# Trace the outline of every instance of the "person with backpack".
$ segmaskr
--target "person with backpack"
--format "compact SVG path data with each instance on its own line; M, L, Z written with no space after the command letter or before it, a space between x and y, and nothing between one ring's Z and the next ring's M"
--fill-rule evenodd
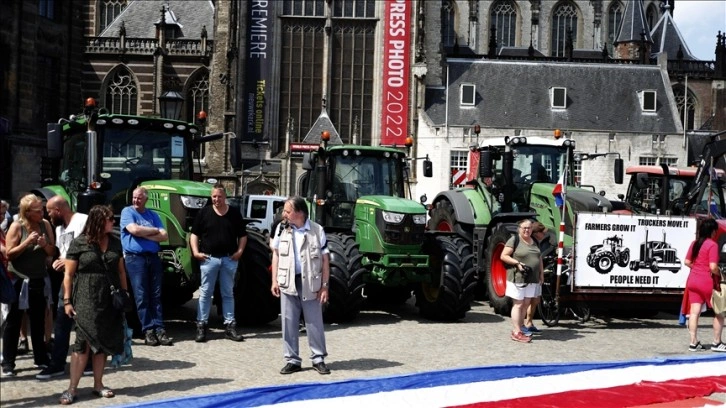
M518 229L517 234L511 237L506 243L500 257L501 261L508 266L505 295L511 298L513 303L511 311L512 327L511 339L518 342L527 343L531 342L531 337L524 334L522 330L527 309L532 301L537 295L537 287L544 281L543 266L539 245L532 237L533 220L525 219L518 223Z
M555 247L550 241L550 235L548 229L541 223L536 221L532 223L532 231L531 235L539 247L542 259L554 251ZM541 333L541 330L536 327L533 322L533 319L540 301L542 290L542 281L536 285L535 297L532 299L527 311L524 323L521 329L524 334L529 336Z
M302 312L305 321L313 368L320 374L331 374L323 359L327 356L322 311L322 306L329 300L328 287L330 274L329 255L326 236L322 226L309 219L308 206L302 197L292 197L284 203L283 222L278 226L271 243L273 252L272 263L272 294L281 299L281 315L285 365L281 370L280 374L291 374L301 370L302 359L299 354L299 320Z

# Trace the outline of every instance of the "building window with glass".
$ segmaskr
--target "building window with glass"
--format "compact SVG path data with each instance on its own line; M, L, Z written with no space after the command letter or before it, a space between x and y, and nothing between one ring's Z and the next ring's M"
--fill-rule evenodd
M457 38L456 31L456 7L454 1L450 0L442 0L442 39L443 45L449 47L454 46Z
M608 34L606 46L608 51L610 55L613 55L613 44L618 34L623 17L624 7L622 3L615 1L611 5L608 11Z
M576 6L570 2L563 2L554 8L552 21L551 44L551 55L557 57L562 57L566 56L566 48L568 36L571 36L574 48L577 43L578 30L578 12Z
M98 34L99 34L114 21L117 16L125 9L126 5L126 0L104 0L99 2L98 6L99 8L99 27Z
M452 187L460 187L465 185L466 179L466 175L468 168L468 162L469 150L464 150L460 151L452 150L450 156L451 178L450 183Z
M496 29L496 42L498 47L511 47L516 45L516 28L517 16L516 7L513 1L509 0L502 0L494 3L491 9L491 23Z
M135 81L131 73L125 68L119 68L109 74L110 79L107 83L105 93L105 106L111 113L118 114L137 115L137 109L138 93Z

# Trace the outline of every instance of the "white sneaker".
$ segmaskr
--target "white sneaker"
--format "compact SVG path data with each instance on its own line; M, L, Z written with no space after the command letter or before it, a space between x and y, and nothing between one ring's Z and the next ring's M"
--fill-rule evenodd
M712 344L711 347L711 351L718 352L726 352L726 343L720 342L722 343L716 344Z

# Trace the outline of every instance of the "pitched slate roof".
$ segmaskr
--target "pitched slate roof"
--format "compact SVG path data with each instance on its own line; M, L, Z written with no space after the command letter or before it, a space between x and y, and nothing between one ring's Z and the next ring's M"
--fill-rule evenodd
M479 59L448 59L450 81L448 115L446 111L446 87L430 87L426 89L425 112L434 126L442 126L448 122L449 126L471 126L477 123L483 128L520 129L563 129L584 131L671 134L682 133L681 125L674 110L673 96L667 74L657 66L622 64L573 63L506 61ZM642 113L637 90L656 90L657 106L655 113ZM565 87L567 91L567 109L551 109L550 92L551 87ZM461 106L459 102L460 84L472 84L476 85L474 106Z
M694 57L687 45L684 39L676 25L669 9L668 9L658 21L651 32L651 36L654 43L651 52L655 54L666 52L669 60L673 60L677 59L679 49L682 51L684 60L698 60L698 58Z
M637 42L641 41L641 33L645 33L644 41L652 43L653 42L650 36L650 31L645 16L642 0L630 0L625 2L625 10L623 14L623 19L617 36L615 42L616 44L624 42Z
M327 130L330 134L329 144L343 144L340 136L329 116L325 107L323 107L319 116L311 127L303 140L303 143L310 144L319 144L321 141L321 136L322 132Z
M171 0L135 0L129 2L127 6L119 15L99 36L104 37L117 37L123 20L128 38L156 38L156 25L161 19L162 6L168 4L169 9L165 14L166 23L178 25L183 38L192 39L201 39L202 26L206 26L209 39L213 39L214 29L214 5L210 0L196 1Z

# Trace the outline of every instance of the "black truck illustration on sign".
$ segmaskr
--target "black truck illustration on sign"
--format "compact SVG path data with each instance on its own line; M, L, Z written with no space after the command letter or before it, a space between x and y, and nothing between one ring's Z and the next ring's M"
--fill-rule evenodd
M641 268L649 268L651 272L656 273L662 269L669 270L674 273L680 271L682 265L680 260L677 256L676 250L669 245L666 241L666 235L664 231L662 241L648 241L648 232L646 229L646 235L645 240L640 246L640 259L631 261L629 268L634 271L638 271Z

